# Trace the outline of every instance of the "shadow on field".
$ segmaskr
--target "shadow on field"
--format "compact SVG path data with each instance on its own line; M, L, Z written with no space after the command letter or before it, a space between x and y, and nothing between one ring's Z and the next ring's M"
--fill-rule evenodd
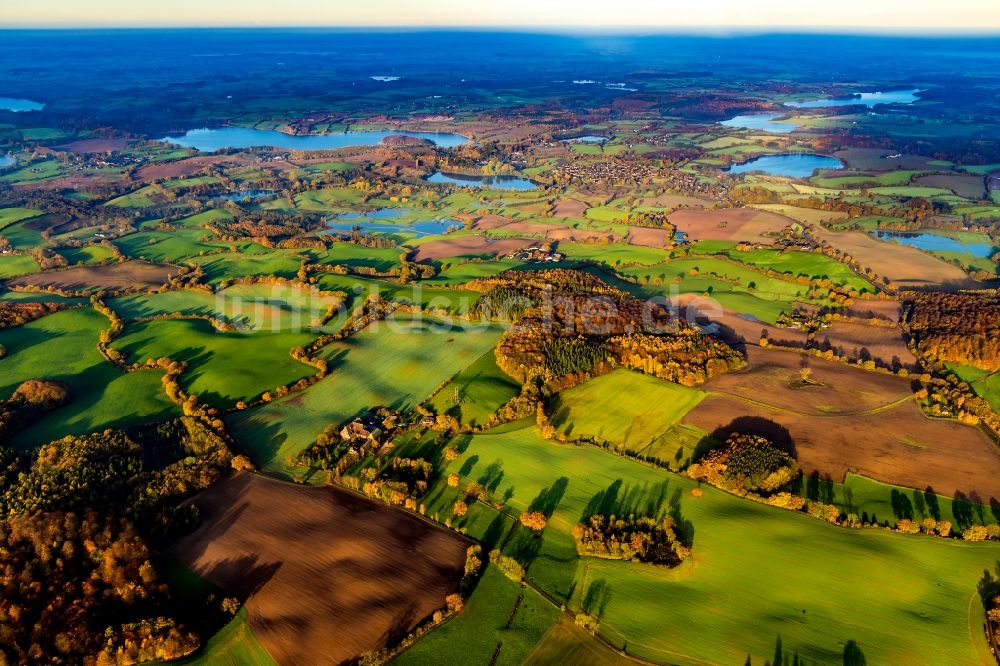
M665 481L655 484L648 484L625 486L622 480L618 479L606 488L593 496L581 516L580 522L587 522L593 515L618 516L638 515L649 516L657 516L667 499L669 482Z
M742 416L736 418L728 424L717 429L699 443L692 456L692 461L698 461L707 454L716 443L725 442L732 434L753 435L765 438L793 458L797 459L797 451L793 440L788 429L781 425L766 418L751 416Z
M550 517L557 507L564 495L569 482L568 477L563 476L558 479L550 486L542 489L534 500L530 504L527 510L530 512L538 511Z
M582 605L585 612L596 617L600 620L603 616L604 612L611 597L611 591L610 587L605 579L598 579L591 582L586 591L583 598Z

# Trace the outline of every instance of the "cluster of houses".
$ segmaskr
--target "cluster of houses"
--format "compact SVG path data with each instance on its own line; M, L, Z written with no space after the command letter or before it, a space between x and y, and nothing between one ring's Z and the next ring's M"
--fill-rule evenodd
M505 258L531 263L554 263L562 261L565 257L565 254L555 251L551 246L544 244L539 245L533 245L507 254Z
M343 441L358 446L371 443L379 444L386 440L388 435L397 427L397 416L393 414L385 416L372 412L368 412L356 418L342 427L339 434Z
M562 178L587 182L625 182L640 183L651 179L658 175L658 170L638 160L609 159L593 162L575 162L559 167L556 171Z

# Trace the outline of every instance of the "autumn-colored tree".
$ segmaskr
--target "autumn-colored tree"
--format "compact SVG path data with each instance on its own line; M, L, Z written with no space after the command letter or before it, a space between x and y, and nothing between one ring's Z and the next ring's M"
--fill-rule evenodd
M543 513L539 511L528 511L521 514L519 518L520 523L526 527L535 531L541 531L547 526L547 516Z

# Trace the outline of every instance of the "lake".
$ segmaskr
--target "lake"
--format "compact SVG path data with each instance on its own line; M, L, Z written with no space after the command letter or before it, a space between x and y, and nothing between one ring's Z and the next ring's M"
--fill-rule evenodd
M211 197L211 198L237 202L248 200L252 201L261 198L278 194L275 190L253 189L227 193Z
M834 170L844 168L844 164L839 159L829 156L813 154L780 154L762 156L730 167L727 172L731 174L753 173L757 172L771 175L795 178L808 178L819 169L827 169Z
M388 136L405 136L429 141L440 147L451 148L467 143L469 139L460 135L449 133L394 131L350 131L338 133L307 135L293 135L273 130L233 127L192 129L180 136L164 137L161 141L206 152L230 148L240 149L264 146L290 150L331 150L345 147L378 145Z
M345 220L366 219L391 219L403 216L408 212L404 209L398 208L382 208L371 211L357 212L348 212L337 215L337 219Z
M481 176L449 173L437 171L426 179L428 182L440 184L445 183L466 187L485 188L504 190L524 191L536 189L540 186L531 180L517 176L505 175L485 175Z
M26 99L0 97L0 110L16 112L21 112L42 110L46 104Z
M446 218L439 220L422 221L409 224L396 224L373 221L380 219L389 219L404 214L402 210L385 208L369 213L344 213L336 216L335 220L350 220L350 222L327 222L328 228L334 231L350 232L356 227L367 233L396 233L413 235L417 237L444 234L451 228L464 226L462 222L451 218ZM397 212L397 215L386 214L390 211Z
M854 96L846 98L785 102L786 106L797 108L816 108L835 107L855 105L864 105L871 108L878 104L910 104L919 100L916 94L923 91L919 89L884 92L858 93Z
M775 113L764 113L762 114L739 115L730 119L720 122L721 125L734 128L758 130L773 133L788 133L793 131L798 128L798 125L790 123L782 123L774 122L775 119L780 118L785 114Z
M584 136L561 139L561 141L566 142L595 143L603 143L609 141L609 137L594 135L584 135Z
M951 252L960 253L982 258L989 258L993 253L993 245L987 242L981 243L967 243L948 236L929 233L884 231L875 231L875 235L878 239L897 242L901 244L932 252Z
M0 168L5 168L13 166L17 163L14 157L10 155L0 155Z

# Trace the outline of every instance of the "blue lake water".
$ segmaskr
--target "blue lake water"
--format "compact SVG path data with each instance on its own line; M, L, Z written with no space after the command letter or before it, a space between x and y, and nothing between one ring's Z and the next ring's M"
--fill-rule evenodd
M14 157L9 155L0 155L0 168L5 168L13 166L17 163Z
M796 108L820 108L856 105L864 105L871 108L878 104L912 104L920 99L916 96L920 89L898 91L862 93L846 98L786 102L785 105Z
M603 143L609 141L609 137L594 135L584 135L584 136L562 139L562 141L567 142L594 143Z
M254 189L227 193L213 197L212 198L238 202L246 200L255 200L259 198L275 195L277 191L271 190Z
M19 112L34 111L43 109L45 104L26 99L0 97L0 110Z
M444 183L467 187L486 188L504 190L524 191L536 189L540 186L529 179L508 175L487 175L481 176L438 172L434 173L426 179L429 183Z
M357 212L347 212L337 215L337 219L344 220L369 219L391 219L403 216L408 212L404 209L398 208L382 208L371 211Z
M895 241L901 244L929 251L956 252L983 258L992 256L993 246L989 243L966 243L954 238L942 235L927 233L897 232L891 231L878 231L874 234L881 240Z
M844 168L844 164L839 159L829 156L813 154L779 154L762 156L733 166L728 169L728 173L735 174L758 172L771 175L795 178L808 178L819 169L835 170Z
M401 209L384 208L375 211L362 213L352 212L339 214L335 219L340 221L349 220L348 222L328 222L327 226L332 230L349 232L354 228L359 226L364 233L394 233L407 234L415 236L439 235L447 232L449 228L464 226L462 222L451 218L416 222L409 224L397 224L380 222L376 220L390 219L404 215L406 211Z
M775 119L780 118L785 114L775 113L765 113L759 114L739 115L727 120L719 122L721 125L729 127L764 131L772 133L788 133L797 129L798 125L790 123L782 123L774 122Z
M262 146L268 146L291 150L331 150L345 147L378 145L388 136L406 136L430 141L438 146L448 148L468 143L467 137L449 133L394 131L351 131L339 133L307 135L293 135L273 130L234 127L191 129L183 135L174 137L164 137L161 141L206 152L229 148L241 149Z

